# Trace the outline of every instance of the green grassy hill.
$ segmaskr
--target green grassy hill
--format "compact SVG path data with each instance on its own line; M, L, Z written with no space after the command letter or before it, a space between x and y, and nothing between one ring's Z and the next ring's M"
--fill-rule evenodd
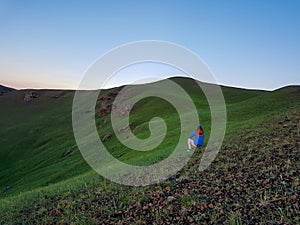
M0 224L65 224L87 224L103 222L107 224L112 223L139 224L168 221L172 223L219 223L225 220L231 224L252 223L299 223L299 204L294 200L299 198L299 132L300 86L290 86L273 91L249 90L227 87L222 87L226 103L228 120L224 144L214 163L204 173L198 174L196 169L201 155L201 147L195 154L188 165L176 175L177 182L168 182L142 188L136 188L117 185L102 178L90 169L82 157L76 145L72 130L71 114L74 91L52 90L12 90L0 96L0 212ZM159 116L165 120L168 126L168 134L160 146L152 151L146 153L133 151L122 146L113 133L111 128L109 115L100 116L101 110L101 98L119 90L117 88L101 92L95 112L96 122L101 139L108 134L112 136L104 143L112 155L125 162L135 165L147 165L161 160L170 154L179 134L179 119L175 109L166 101L151 96L139 102L130 115L131 128L138 137L145 138L149 135L147 122L155 116ZM175 77L171 79L184 88L194 101L208 137L210 132L210 111L204 95L192 79ZM27 102L23 99L29 92L31 97ZM175 200L168 200L167 196L174 196Z

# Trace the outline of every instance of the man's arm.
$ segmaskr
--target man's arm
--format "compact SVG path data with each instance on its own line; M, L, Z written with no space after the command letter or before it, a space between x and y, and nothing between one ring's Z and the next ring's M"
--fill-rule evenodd
M189 138L192 138L197 135L196 134L194 131L190 136Z

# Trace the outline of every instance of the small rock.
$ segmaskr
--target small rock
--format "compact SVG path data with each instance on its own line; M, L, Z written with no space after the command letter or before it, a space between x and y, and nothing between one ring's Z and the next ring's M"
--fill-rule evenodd
M125 126L118 129L119 134L120 133L125 132L127 132L130 128L129 124Z
M172 202L173 201L177 199L173 196L168 196L167 199L168 202Z
M6 187L5 187L3 191L4 193L10 190L11 188L12 187L8 186Z
M57 99L64 96L65 95L65 91L63 91L55 95L51 96L51 98Z
M50 211L50 215L56 217L58 217L62 215L61 211L56 209L54 209Z
M172 177L171 177L166 180L173 183L177 182L176 181L176 178Z
M116 91L113 91L109 93L108 92L108 96L112 97L116 97L118 95L119 91L118 90L114 90Z
M33 100L34 98L38 98L39 97L38 93L34 91L29 91L31 92L27 92L24 97L24 101L27 102Z
M71 148L69 149L65 152L63 156L66 157L70 155L71 155L71 154L73 151Z
M217 195L221 195L222 193L223 192L219 191L215 194Z
M190 180L186 179L182 179L184 180L181 180L181 183L185 184L190 183Z
M112 100L112 97L104 96L99 99L101 100L108 101Z
M102 138L102 142L104 142L108 140L111 136L112 135L108 134L106 135Z
M94 111L96 109L92 108L88 110L87 109L86 113L90 113Z

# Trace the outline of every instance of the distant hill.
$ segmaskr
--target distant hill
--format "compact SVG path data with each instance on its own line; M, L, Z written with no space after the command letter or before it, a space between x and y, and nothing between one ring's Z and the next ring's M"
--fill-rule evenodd
M15 89L1 85L0 86L0 96L8 92L12 91L16 90Z

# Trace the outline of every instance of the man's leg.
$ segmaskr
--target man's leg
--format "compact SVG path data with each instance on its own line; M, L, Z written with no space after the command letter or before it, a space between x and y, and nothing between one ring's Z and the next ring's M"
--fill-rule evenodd
M190 137L187 142L188 144L188 149L191 149L196 147L193 140L194 139L190 139Z

